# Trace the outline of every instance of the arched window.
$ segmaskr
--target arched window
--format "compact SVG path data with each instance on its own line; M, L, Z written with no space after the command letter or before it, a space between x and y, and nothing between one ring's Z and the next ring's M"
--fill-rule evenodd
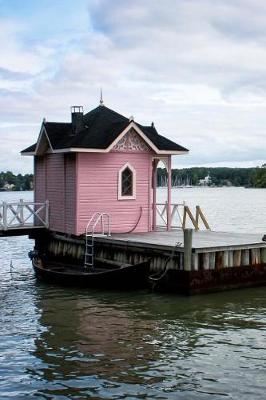
M122 172L122 173L121 192L122 196L132 196L133 192L133 174L129 167L126 167Z
M118 199L120 200L135 199L136 197L136 173L134 168L127 163L127 164L122 167L119 171L118 182Z

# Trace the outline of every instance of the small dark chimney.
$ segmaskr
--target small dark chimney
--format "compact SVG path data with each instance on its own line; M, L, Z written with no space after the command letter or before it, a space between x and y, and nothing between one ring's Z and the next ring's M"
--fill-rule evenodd
M81 131L84 127L83 114L83 106L72 106L71 109L71 114L72 130L72 134L74 135Z

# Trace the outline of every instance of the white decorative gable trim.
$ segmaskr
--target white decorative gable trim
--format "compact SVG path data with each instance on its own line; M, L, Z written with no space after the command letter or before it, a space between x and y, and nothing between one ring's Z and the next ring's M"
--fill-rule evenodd
M132 127L134 130L143 140L155 153L158 153L159 152L158 148L154 145L142 131L135 123L133 120L121 133L114 141L106 150L106 152L108 152L113 149L116 145L127 133L131 131Z
M33 154L38 155L42 154L45 152L46 152L48 148L51 151L53 151L50 141L45 128L44 124L42 124L40 132L36 146L35 153Z
M118 200L132 200L136 199L136 171L134 167L131 164L127 163L126 164L122 166L118 172ZM126 168L129 168L132 173L132 195L128 196L129 195L126 196L122 194L122 175Z
M126 152L149 152L150 150L149 146L146 143L134 129L135 128L131 128L113 147L112 149L113 151Z

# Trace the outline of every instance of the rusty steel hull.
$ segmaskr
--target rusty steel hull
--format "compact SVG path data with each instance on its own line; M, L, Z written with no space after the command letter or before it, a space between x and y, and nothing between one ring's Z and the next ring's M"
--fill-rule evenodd
M248 266L232 267L216 270L187 271L169 270L167 272L162 279L152 283L154 290L164 292L172 292L189 295L214 292L243 288L261 286L266 286L266 264L262 264L255 266Z

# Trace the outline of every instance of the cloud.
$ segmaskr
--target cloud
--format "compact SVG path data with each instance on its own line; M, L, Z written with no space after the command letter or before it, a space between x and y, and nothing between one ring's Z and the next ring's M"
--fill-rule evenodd
M0 25L0 43L3 56L0 61L0 121L5 124L16 123L12 130L12 138L23 148L32 142L39 131L32 125L24 127L26 123L38 124L44 116L49 120L70 120L70 105L81 104L88 110L97 106L100 90L102 86L106 105L128 116L133 114L137 121L148 124L153 120L159 132L189 148L190 156L175 158L175 164L187 163L250 162L265 158L265 150L266 62L266 5L260 1L243 0L229 1L194 0L128 1L91 0L87 2L77 1L73 10L71 3L64 2L65 11L58 20L52 19L53 10L61 10L59 1L50 4L49 10L34 8L34 17L25 19L18 13L15 21L10 14ZM10 163L16 163L14 154L10 154ZM46 32L41 14L48 23ZM49 17L53 23L49 26Z
M41 51L35 48L25 47L20 40L19 37L23 32L26 28L22 24L20 25L11 21L6 21L0 20L0 36L1 58L1 69L5 69L11 71L9 72L24 74L22 73L31 74L29 73L35 74L42 71L47 63L44 57L41 57Z

